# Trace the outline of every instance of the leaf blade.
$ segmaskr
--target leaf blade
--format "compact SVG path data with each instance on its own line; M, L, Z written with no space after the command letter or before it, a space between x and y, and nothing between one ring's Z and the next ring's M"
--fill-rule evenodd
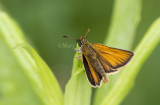
M22 68L20 69L23 73L24 71L25 78L30 82L28 83L34 92L32 92L38 96L36 97L40 99L38 100L43 103L40 104L54 105L52 104L61 105L63 104L63 95L60 88L58 83L55 77L52 73L49 68L36 52L28 43L25 39L23 33L18 26L15 21L8 16L6 12L0 11L0 26L1 38L2 36L4 40L6 45L7 45L8 49L12 54L12 55L17 62L17 64ZM23 86L19 84L20 87L24 87ZM26 88L29 90L30 90L30 88ZM20 103L23 104L21 103L25 104L25 102ZM24 92L24 94L28 94L26 93ZM40 103L36 104L39 105ZM17 94L19 93L14 93Z
M134 36L137 28L140 21L141 15L141 0L129 0L131 1L123 0L115 0L112 17L111 24L109 30L108 35L105 41L105 45L114 47L124 49L129 50L133 47L132 46L134 40ZM121 73L116 73L118 74L110 75L108 77L110 81L108 82L110 83L104 84L102 85L100 89L96 89L93 102L94 105L99 105L101 101L102 101L114 84L117 78L117 76Z
M76 57L79 55L78 52L77 52L74 57L73 64L72 75L69 81L66 86L65 90L64 99L64 105L90 105L91 99L91 87L87 79L84 68L80 60L79 61ZM78 44L77 47L78 49Z

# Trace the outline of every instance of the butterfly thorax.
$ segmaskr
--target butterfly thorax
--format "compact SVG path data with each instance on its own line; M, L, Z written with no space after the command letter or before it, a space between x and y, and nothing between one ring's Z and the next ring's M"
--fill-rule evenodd
M86 43L82 45L81 48L82 54L84 54L84 55L93 59L97 59L97 55L93 48L92 49L91 43Z

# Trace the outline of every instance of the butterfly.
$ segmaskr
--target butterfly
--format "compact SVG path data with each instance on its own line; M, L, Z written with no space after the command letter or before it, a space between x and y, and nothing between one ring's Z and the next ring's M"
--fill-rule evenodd
M64 36L63 37L76 40L80 48L75 50L81 53L81 58L83 62L84 67L86 72L87 77L92 87L99 87L102 85L102 81L105 83L109 82L108 81L108 77L107 79L106 75L112 74L117 72L131 60L134 55L134 53L130 51L110 47L100 44L89 43L87 39L86 40L86 36L90 30L90 28L89 28L86 34L81 36L80 38L76 39L70 37Z

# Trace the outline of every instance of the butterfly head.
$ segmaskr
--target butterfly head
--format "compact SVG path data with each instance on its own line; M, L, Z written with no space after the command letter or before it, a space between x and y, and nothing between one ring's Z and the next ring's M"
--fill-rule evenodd
M72 37L63 36L63 37L71 39L76 40L80 47L84 44L89 42L88 41L86 38L86 36L90 30L90 27L85 35L83 35L77 39L71 38Z
M83 44L88 43L88 41L85 36L81 36L81 37L77 39L77 43L79 44L80 48Z

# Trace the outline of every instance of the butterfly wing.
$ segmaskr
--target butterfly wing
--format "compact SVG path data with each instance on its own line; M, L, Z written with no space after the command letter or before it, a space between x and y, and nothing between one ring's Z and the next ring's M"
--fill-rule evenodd
M115 48L108 47L100 44L91 44L92 47L95 51L105 71L105 72L109 74L112 73L116 72L117 70L127 64L131 59L134 54L133 52L119 49Z
M91 71L89 67L89 65L84 55L82 54L83 63L84 65L87 77L92 86L96 86L94 79L91 73Z
M82 55L83 63L84 65L87 76L87 77L89 81L93 87L97 87L101 86L101 81L103 77L97 70L99 69L97 68L98 66L96 68L93 58L92 60L88 57L83 54Z

